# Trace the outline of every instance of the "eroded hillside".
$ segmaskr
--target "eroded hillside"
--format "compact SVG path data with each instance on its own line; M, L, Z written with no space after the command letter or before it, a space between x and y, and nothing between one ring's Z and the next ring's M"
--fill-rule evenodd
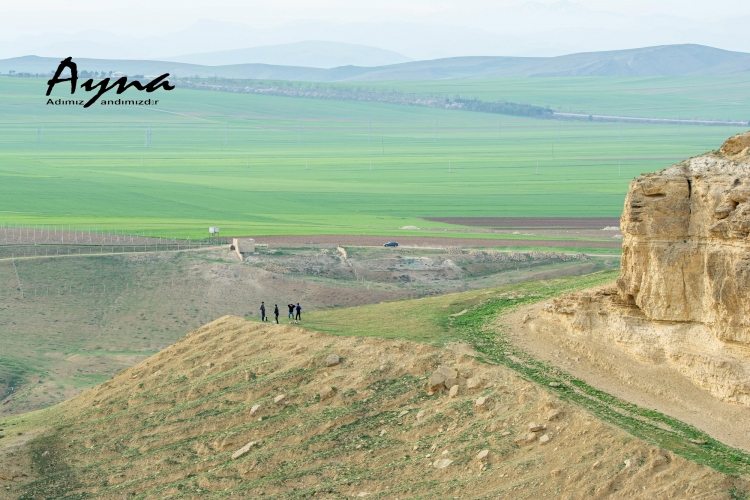
M374 498L478 498L506 496L516 498L728 498L745 488L744 483L645 443L556 398L551 392L525 381L510 369L479 363L465 343L442 349L400 340L332 336L291 326L264 325L226 316L194 332L171 347L57 407L5 420L1 465L4 493L8 498L233 498L334 498L370 496Z

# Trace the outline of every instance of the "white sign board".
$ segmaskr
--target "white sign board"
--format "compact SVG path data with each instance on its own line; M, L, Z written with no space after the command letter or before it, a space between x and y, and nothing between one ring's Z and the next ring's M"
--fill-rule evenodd
M219 228L217 227L209 227L209 233L212 234L218 234L219 232Z

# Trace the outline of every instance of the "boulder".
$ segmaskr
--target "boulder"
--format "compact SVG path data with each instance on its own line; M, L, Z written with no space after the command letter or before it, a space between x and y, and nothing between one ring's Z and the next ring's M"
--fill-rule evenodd
M260 410L261 406L257 404L255 405L253 405L250 410L250 415L254 415L253 416Z
M327 356L325 361L326 365L330 367L338 365L340 362L340 358L341 357L336 354L332 353Z
M445 380L444 385L446 389L449 389L458 385L458 378L456 377L449 377Z
M433 463L433 467L437 469L442 469L447 467L453 463L453 461L449 459L439 459L441 460L437 460Z
M231 457L232 460L235 460L247 454L257 443L256 441L251 441L241 448L233 453Z
M522 445L529 444L533 443L537 438L536 434L532 432L528 432L530 433L525 433L519 436L515 439L516 444Z
M454 385L450 388L449 393L449 397L452 398L456 398L459 394L459 387L458 385Z
M490 450L486 449L481 451L476 455L476 459L481 462L486 461L489 455L489 451Z
M332 387L328 386L325 386L319 393L320 401L323 401L333 397L335 395L335 391Z
M277 404L281 403L286 399L286 395L284 394L280 394L275 397L273 401Z
M476 389L480 387L482 383L482 380L478 378L470 378L467 380L466 387L469 389Z
M431 376L428 382L428 390L433 391L438 390L444 387L444 383L447 378L446 376L440 373L435 372Z

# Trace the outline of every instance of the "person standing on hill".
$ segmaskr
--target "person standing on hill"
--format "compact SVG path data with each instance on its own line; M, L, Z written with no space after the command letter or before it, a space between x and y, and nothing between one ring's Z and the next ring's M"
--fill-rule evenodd
M301 311L302 309L299 303L297 303L296 308L296 318L295 316L296 321L301 321Z
M261 321L264 322L266 321L266 310L263 300L260 307L261 317Z
M291 321L295 320L294 319L294 312L295 306L292 302L287 305L288 309L288 319Z
M276 324L279 324L279 309L277 304L275 304L274 310L275 320Z

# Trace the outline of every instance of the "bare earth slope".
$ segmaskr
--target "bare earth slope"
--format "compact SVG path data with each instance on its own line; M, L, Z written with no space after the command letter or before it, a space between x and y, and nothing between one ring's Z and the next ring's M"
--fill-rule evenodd
M0 495L9 498L208 498L334 498L370 496L374 498L727 498L746 489L745 483L655 448L555 398L552 394L519 378L509 369L478 363L464 344L446 350L399 340L331 336L290 326L263 325L228 316L195 331L171 347L57 407L3 421L7 437L0 441ZM428 390L428 380L441 365L459 388L454 398L442 389ZM330 366L326 358L335 352L341 361ZM476 458L482 450L489 450L484 459Z

